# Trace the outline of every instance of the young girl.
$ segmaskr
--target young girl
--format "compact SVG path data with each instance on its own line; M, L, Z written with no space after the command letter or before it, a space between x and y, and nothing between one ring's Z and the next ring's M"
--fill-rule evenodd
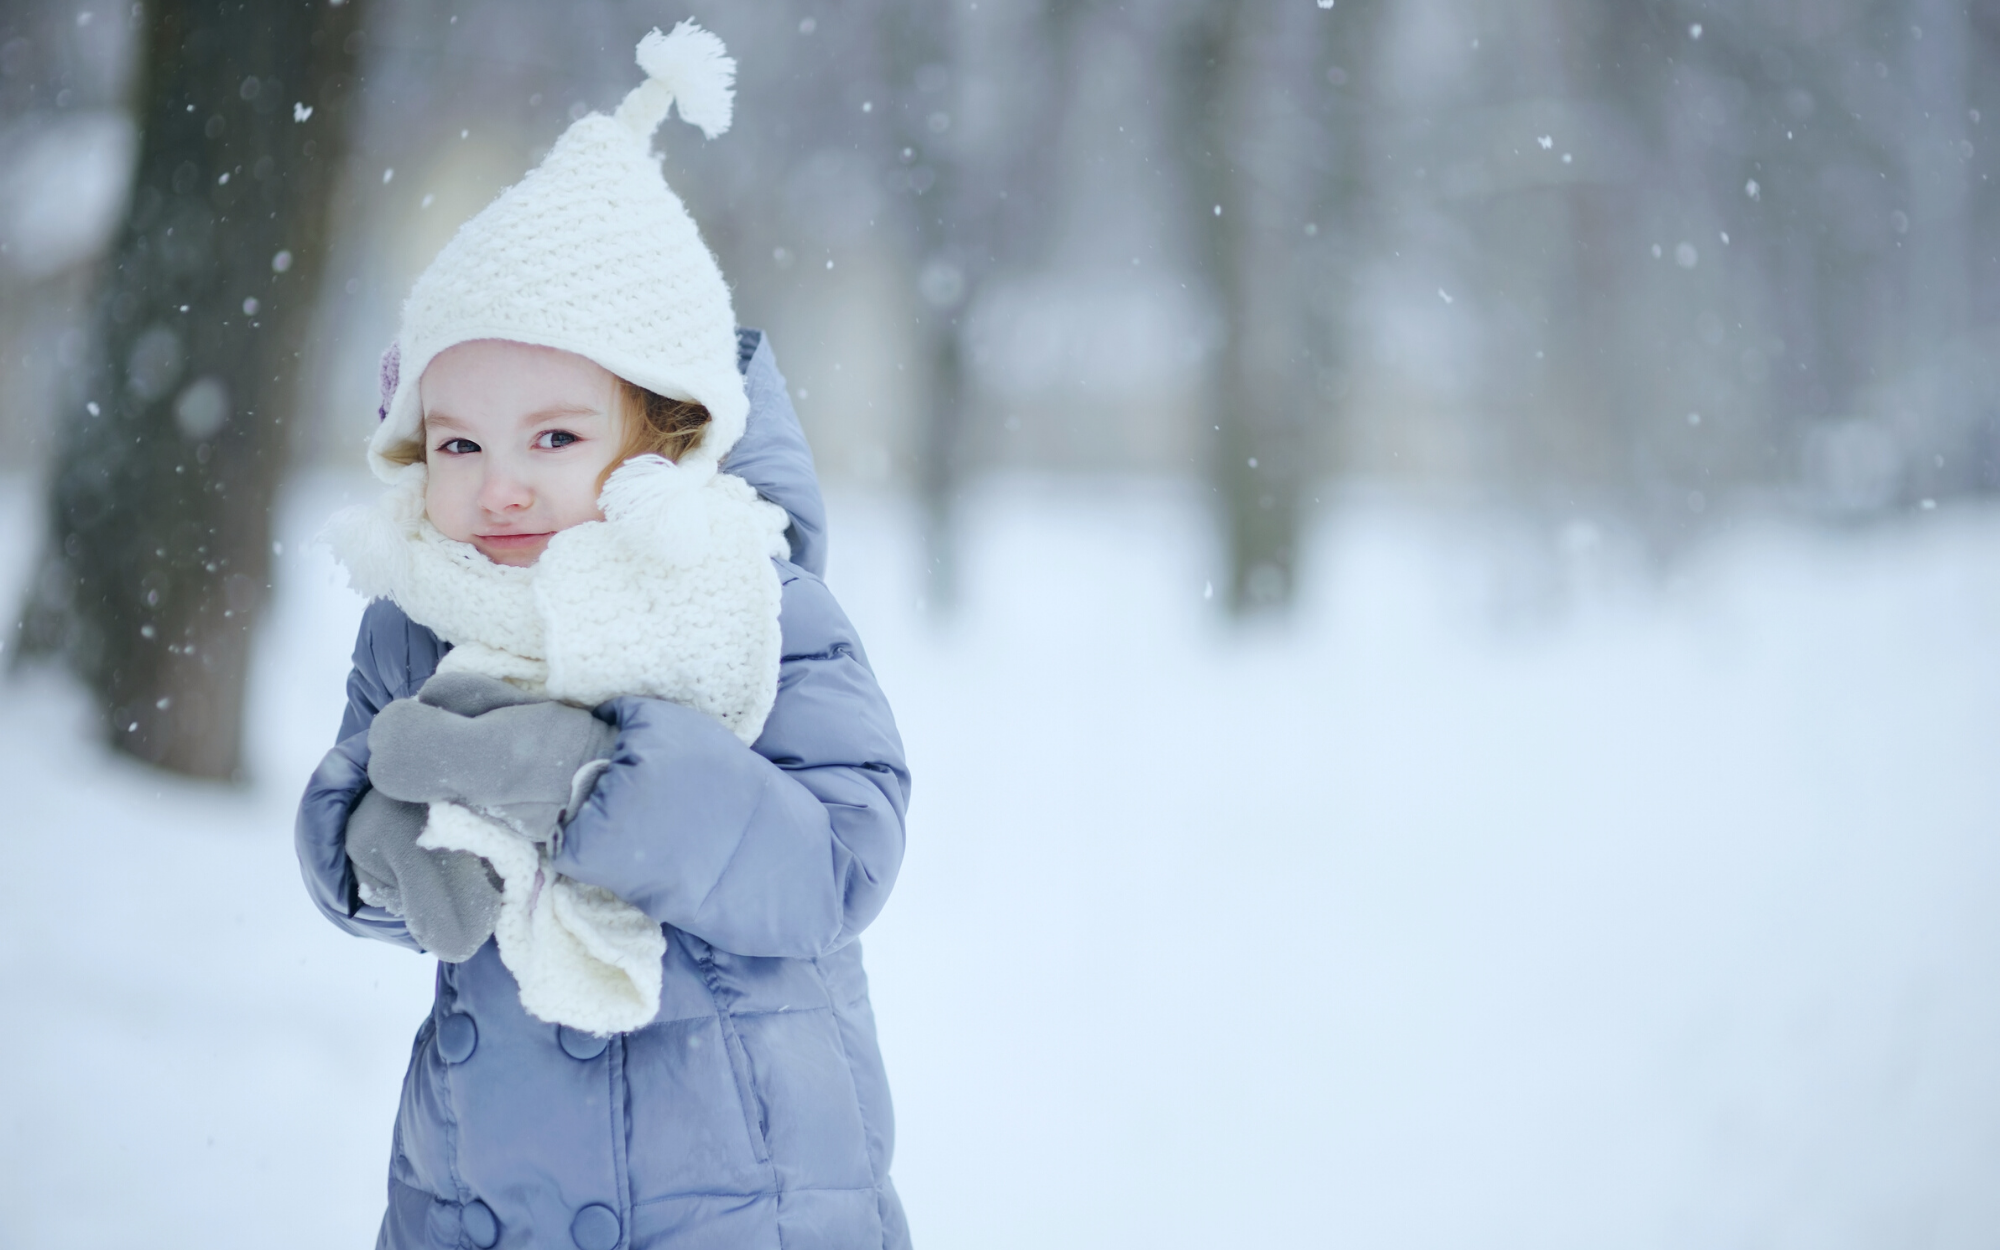
M369 460L388 488L380 502L337 518L329 537L369 604L361 628L340 739L309 783L298 818L297 849L315 904L342 929L440 955L435 1005L418 1031L396 1124L380 1247L899 1247L909 1240L889 1173L892 1119L856 936L881 910L900 863L908 777L896 728L855 634L824 585L824 517L808 451L768 345L757 331L734 331L727 287L647 149L670 104L712 136L728 126L733 68L714 37L687 23L638 47L648 78L610 115L575 123L539 167L465 226L415 285L384 373L384 408Z

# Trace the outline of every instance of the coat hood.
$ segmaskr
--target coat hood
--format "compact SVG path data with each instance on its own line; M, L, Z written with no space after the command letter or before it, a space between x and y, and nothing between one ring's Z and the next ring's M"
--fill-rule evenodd
M793 563L819 578L825 576L828 542L825 511L811 451L767 337L760 329L738 329L738 362L750 404L744 432L720 464L721 471L743 478L762 497L784 509L792 521L786 532Z

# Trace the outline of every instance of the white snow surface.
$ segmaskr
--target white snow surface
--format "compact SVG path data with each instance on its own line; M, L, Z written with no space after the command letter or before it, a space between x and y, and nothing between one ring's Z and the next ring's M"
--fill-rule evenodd
M2000 1218L2000 647L2000 511L1962 506L1868 533L1745 524L1654 587L1612 575L1566 610L1498 628L1478 587L1500 545L1477 520L1354 501L1320 519L1307 601L1291 625L1232 632L1200 591L1217 573L1195 493L1145 483L1008 481L982 488L969 509L962 606L948 622L922 610L909 512L874 498L835 499L833 577L898 712L917 779L904 876L865 944L898 1114L897 1177L920 1247L1530 1247L1985 1247ZM430 994L431 961L335 931L309 906L291 853L291 805L336 723L358 603L307 537L358 479L306 479L287 494L277 584L253 690L252 785L234 790L162 777L97 746L80 697L49 673L0 683L1 833L11 879L0 932L0 1247L361 1247L375 1233L400 1074ZM0 478L0 519L19 538L35 528L30 484ZM0 560L7 602L26 574L25 541Z

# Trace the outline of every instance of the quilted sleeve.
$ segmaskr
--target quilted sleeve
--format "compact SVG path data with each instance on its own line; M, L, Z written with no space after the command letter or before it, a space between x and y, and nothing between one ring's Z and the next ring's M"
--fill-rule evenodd
M368 788L368 730L377 712L433 670L442 651L433 635L410 622L393 604L377 600L364 614L348 683L348 703L337 744L327 753L306 786L295 822L295 848L310 897L322 913L337 926L353 934L380 939L415 950L421 949L399 916L361 903L345 850L346 821Z
M614 698L597 712L619 729L610 764L563 835L554 867L567 876L606 888L657 919L731 952L753 956L816 957L851 940L880 913L902 861L909 777L894 720L852 627L820 579L781 562L783 653L776 704L758 740L747 748L714 718L677 704L641 697Z

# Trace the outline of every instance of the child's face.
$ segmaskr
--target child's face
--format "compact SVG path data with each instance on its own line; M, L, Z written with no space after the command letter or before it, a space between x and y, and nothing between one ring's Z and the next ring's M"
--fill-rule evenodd
M566 351L499 340L480 340L458 344L435 357L419 381L427 471L426 511L432 523L445 537L469 543L498 565L533 565L554 534L579 523L603 519L597 505L598 481L621 447L613 375L593 362Z

